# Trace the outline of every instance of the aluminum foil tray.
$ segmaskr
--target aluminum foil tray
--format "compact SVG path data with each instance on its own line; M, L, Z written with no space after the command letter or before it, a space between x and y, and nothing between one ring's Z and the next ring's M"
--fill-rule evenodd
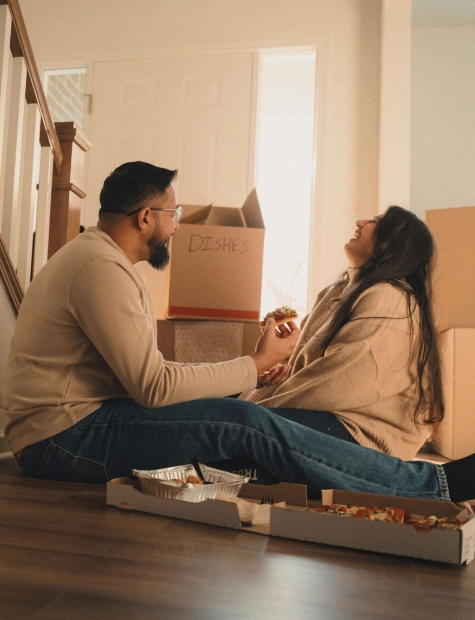
M185 482L188 476L198 476L192 464L155 470L133 470L133 474L137 476L143 493L163 498L174 499L191 502L199 502L215 498L220 492L233 497L237 496L243 484L249 482L249 477L239 475L219 470L200 464L204 478L213 484L194 484L188 483L184 486L175 486L166 482L175 479Z

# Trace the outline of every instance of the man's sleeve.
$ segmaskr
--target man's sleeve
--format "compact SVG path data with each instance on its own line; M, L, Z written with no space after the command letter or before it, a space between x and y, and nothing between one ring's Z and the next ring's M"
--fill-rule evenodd
M142 298L143 293L131 274L123 266L111 259L92 260L82 267L75 276L70 291L70 310L78 323L132 398L147 409L207 397L224 397L255 386L257 375L253 360L249 356L227 362L187 366L167 365L157 348L151 316L145 311L145 302Z

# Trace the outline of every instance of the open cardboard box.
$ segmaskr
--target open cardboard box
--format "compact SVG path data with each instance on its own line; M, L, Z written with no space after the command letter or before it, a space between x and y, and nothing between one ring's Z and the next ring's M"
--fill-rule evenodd
M475 539L475 519L470 520L458 530L432 530L422 533L407 525L340 517L310 511L313 502L307 502L306 486L284 483L268 486L253 484L244 484L238 497L258 502L263 495L273 495L275 503L286 501L286 508L271 506L269 524L242 526L236 503L210 499L199 504L144 495L133 481L127 478L117 478L107 484L107 504L124 509L129 509L224 527L260 534L416 558L454 564L468 564L474 559ZM463 510L460 506L447 502L333 490L324 490L322 494L322 504L337 503L384 507L401 507L414 514L454 517Z
M168 299L167 318L190 318L216 320L259 321L260 314L264 235L264 224L256 191L252 190L241 208L210 206L200 207L183 205L184 214L178 230L172 237L170 272L168 286Z

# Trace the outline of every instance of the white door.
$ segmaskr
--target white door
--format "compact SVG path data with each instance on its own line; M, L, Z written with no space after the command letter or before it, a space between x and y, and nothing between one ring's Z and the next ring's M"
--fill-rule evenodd
M89 155L87 182L87 195L84 221L87 226L96 224L100 192L104 179L115 167L127 161L141 160L172 169L180 169L176 184L178 201L184 204L241 206L248 192L251 114L252 70L253 53L240 53L188 56L95 63L90 136L92 146Z
M96 225L101 186L108 174L119 165L128 161L143 160L162 167L179 170L176 186L178 201L184 204L231 206L238 207L242 205L253 182L248 176L251 167L249 163L252 110L252 75L253 53L201 55L122 61L97 62L94 66L90 135L92 145L88 161L84 222L86 226ZM160 272L152 269L147 263L140 263L153 295L157 317L164 318L168 270Z

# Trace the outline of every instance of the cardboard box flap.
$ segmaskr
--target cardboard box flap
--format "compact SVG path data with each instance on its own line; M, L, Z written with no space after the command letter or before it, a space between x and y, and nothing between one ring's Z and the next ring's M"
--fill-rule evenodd
M462 527L461 530L462 537L461 550L461 554L460 563L464 563L468 564L475 559L475 533L473 528L467 527L469 528Z
M213 205L208 214L204 223L207 225L213 225L237 227L243 227L261 229L265 228L264 223L256 190L254 188L247 198L242 208L237 208Z
M246 222L242 210L238 208L226 207L212 206L208 214L204 223L207 225L227 226L234 227L246 227Z
M252 228L257 228L264 229L265 227L260 206L257 195L256 189L253 189L247 198L242 208L242 211L247 227Z
M211 205L205 206L181 205L184 211L181 222L191 224L203 224L208 216L211 209Z

